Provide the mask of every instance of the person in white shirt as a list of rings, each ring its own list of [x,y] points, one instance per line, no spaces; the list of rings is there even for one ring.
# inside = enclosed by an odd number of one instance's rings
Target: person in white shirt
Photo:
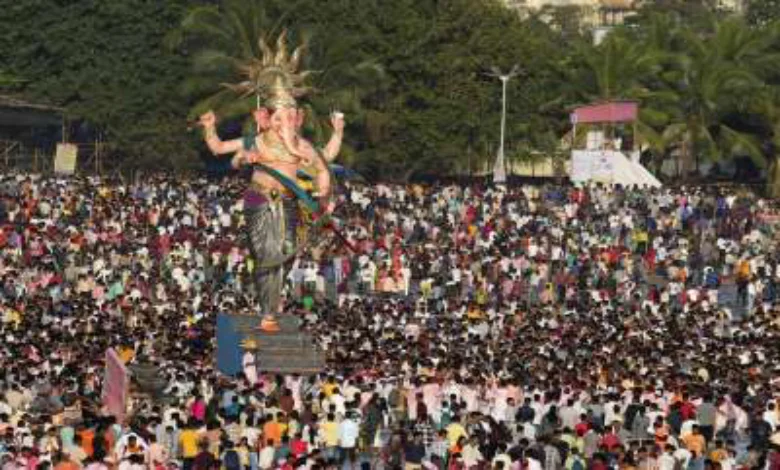
[[[249,383],[253,386],[257,383],[258,377],[256,363],[254,354],[248,350],[244,354],[242,360],[243,371]]]
[[[699,425],[697,421],[693,419],[689,419],[689,420],[684,421],[681,427],[680,436],[682,438],[692,433],[695,425]]]
[[[353,463],[355,462],[356,456],[355,450],[357,445],[357,441],[359,436],[359,425],[354,416],[350,413],[339,425],[339,445],[346,462]]]
[[[692,453],[683,447],[679,447],[678,449],[674,451],[673,455],[676,460],[681,463],[681,468],[688,468],[689,463],[692,457]]]
[[[769,402],[767,405],[766,410],[763,414],[763,420],[770,424],[773,432],[777,431],[778,429],[777,411],[776,411],[774,402]]]
[[[674,455],[675,448],[670,445],[666,445],[663,453],[659,456],[658,463],[658,470],[674,470],[677,461]]]
[[[135,433],[131,432],[121,437],[115,446],[114,450],[118,460],[122,461],[123,460],[130,455],[138,453],[145,455],[148,451],[149,445]]]
[[[336,415],[342,417],[346,415],[346,400],[337,387],[333,392],[333,394],[329,397],[329,401],[331,405],[335,406],[335,411]]]
[[[344,392],[345,397],[347,402],[355,402],[357,397],[360,393],[360,389],[353,384],[353,381],[347,380],[345,385]]]
[[[545,408],[541,400],[541,396],[537,394],[534,396],[534,400],[531,406],[534,412],[533,423],[531,423],[535,426],[540,426],[544,415]]]
[[[476,468],[484,459],[484,458],[479,449],[478,444],[476,438],[472,438],[463,448],[462,453],[463,460],[466,468]]]
[[[541,462],[535,455],[526,455],[525,458],[526,462],[525,463],[525,470],[543,470]]]
[[[143,457],[139,455],[134,455],[129,458],[124,459],[120,462],[118,466],[118,470],[146,470],[147,466],[145,465]]]
[[[269,440],[266,444],[261,450],[259,454],[258,461],[258,465],[261,470],[269,470],[274,468],[274,461],[275,449],[274,445],[273,440]]]
[[[573,399],[569,399],[566,405],[562,406],[559,413],[561,419],[562,427],[565,428],[574,429],[579,421],[579,416],[581,411],[578,406],[575,406],[575,402]]]
[[[531,423],[527,422],[522,424],[522,436],[526,439],[531,442],[536,442],[537,426]]]

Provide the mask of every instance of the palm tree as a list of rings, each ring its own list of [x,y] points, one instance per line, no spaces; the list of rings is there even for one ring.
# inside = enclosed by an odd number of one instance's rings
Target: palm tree
[[[212,5],[193,8],[186,16],[179,27],[168,39],[169,45],[190,51],[192,63],[192,75],[184,84],[184,92],[198,100],[190,113],[192,118],[209,109],[215,109],[224,119],[245,115],[258,104],[258,98],[253,94],[236,93],[236,88],[224,84],[246,82],[246,64],[262,60],[265,39],[277,37],[283,30],[289,29],[293,40],[306,45],[305,62],[315,69],[309,80],[314,92],[298,104],[307,112],[306,129],[314,135],[314,142],[324,142],[329,137],[329,113],[337,109],[346,113],[350,126],[366,126],[368,137],[380,134],[387,118],[370,99],[387,88],[388,76],[383,65],[372,59],[370,55],[355,50],[354,39],[330,34],[334,27],[326,20],[332,12],[295,9],[298,2],[286,2],[282,0],[224,0],[221,6]],[[349,162],[358,149],[347,139],[342,147],[341,155]]]
[[[591,83],[594,88],[590,94],[594,98],[605,101],[619,99],[639,99],[645,97],[649,91],[643,84],[643,80],[654,73],[657,69],[661,56],[658,51],[648,48],[627,35],[615,32],[608,37],[585,58],[589,67],[589,71],[592,76]]]
[[[362,126],[366,131],[367,141],[360,144],[370,144],[381,140],[388,119],[387,115],[371,101],[372,95],[383,91],[387,85],[389,78],[383,65],[369,60],[357,64],[339,63],[325,68],[315,76],[315,92],[300,106],[306,111],[307,121],[307,131],[312,132],[314,142],[324,142],[329,138],[330,130],[328,121],[330,113],[337,110],[345,113],[349,126]],[[349,135],[342,145],[340,161],[347,165],[353,164],[357,153],[360,149],[357,142],[350,140]]]
[[[666,130],[666,134],[675,137],[681,146],[681,159],[683,175],[687,176],[701,155],[715,159],[745,155],[760,160],[762,153],[758,140],[755,136],[740,130],[729,122],[732,116],[748,113],[751,99],[761,92],[763,86],[761,58],[766,55],[768,43],[760,37],[760,32],[747,27],[741,19],[729,18],[717,24],[713,35],[703,35],[691,30],[685,32],[687,48],[685,55],[680,55],[671,87],[677,96],[679,113]]]
[[[767,192],[771,197],[776,198],[780,197],[780,157],[777,152],[780,148],[780,90],[775,89],[773,93],[775,95],[774,100],[768,102],[767,117],[772,126],[771,133],[771,139],[767,144],[767,166]]]
[[[214,109],[227,118],[248,113],[257,104],[255,96],[248,96],[238,99],[234,90],[221,84],[241,82],[244,65],[263,57],[263,40],[277,37],[281,32],[287,15],[283,14],[273,20],[269,12],[276,2],[267,0],[224,0],[220,6],[212,5],[195,7],[186,14],[179,27],[167,37],[168,46],[180,48],[191,56],[192,74],[184,84],[184,93],[199,100],[191,111],[191,118],[209,109]],[[285,10],[292,11],[292,5]]]

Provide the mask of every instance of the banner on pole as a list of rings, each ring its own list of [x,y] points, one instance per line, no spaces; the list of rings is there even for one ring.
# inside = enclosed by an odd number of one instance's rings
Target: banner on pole
[[[122,360],[113,348],[109,348],[106,352],[105,357],[105,368],[103,380],[102,400],[103,406],[107,413],[116,417],[117,422],[122,422],[126,413],[127,399],[129,391],[129,376],[126,368]]]
[[[496,159],[493,169],[493,184],[505,184],[507,180],[506,171],[503,152],[499,152]]]
[[[55,173],[60,174],[65,174],[69,175],[75,173],[78,153],[78,148],[76,144],[62,143],[57,144],[54,166]]]

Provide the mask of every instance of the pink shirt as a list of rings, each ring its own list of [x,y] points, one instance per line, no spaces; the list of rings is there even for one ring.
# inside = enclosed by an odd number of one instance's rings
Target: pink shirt
[[[429,410],[434,410],[439,408],[439,399],[441,395],[441,387],[436,383],[429,383],[422,386],[423,399],[426,405]]]
[[[94,300],[99,300],[103,299],[105,292],[105,291],[102,286],[97,286],[92,290],[92,295]]]
[[[417,418],[416,414],[417,402],[416,395],[419,391],[413,387],[406,391],[406,396],[408,411],[408,415],[410,420],[414,420]]]
[[[203,421],[205,420],[206,408],[206,403],[202,401],[196,401],[192,404],[191,409],[191,414],[196,420]]]

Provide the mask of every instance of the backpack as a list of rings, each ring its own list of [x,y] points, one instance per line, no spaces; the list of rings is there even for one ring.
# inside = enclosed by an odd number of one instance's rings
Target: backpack
[[[233,449],[226,451],[223,457],[223,467],[227,470],[241,470],[242,466],[238,452]]]

